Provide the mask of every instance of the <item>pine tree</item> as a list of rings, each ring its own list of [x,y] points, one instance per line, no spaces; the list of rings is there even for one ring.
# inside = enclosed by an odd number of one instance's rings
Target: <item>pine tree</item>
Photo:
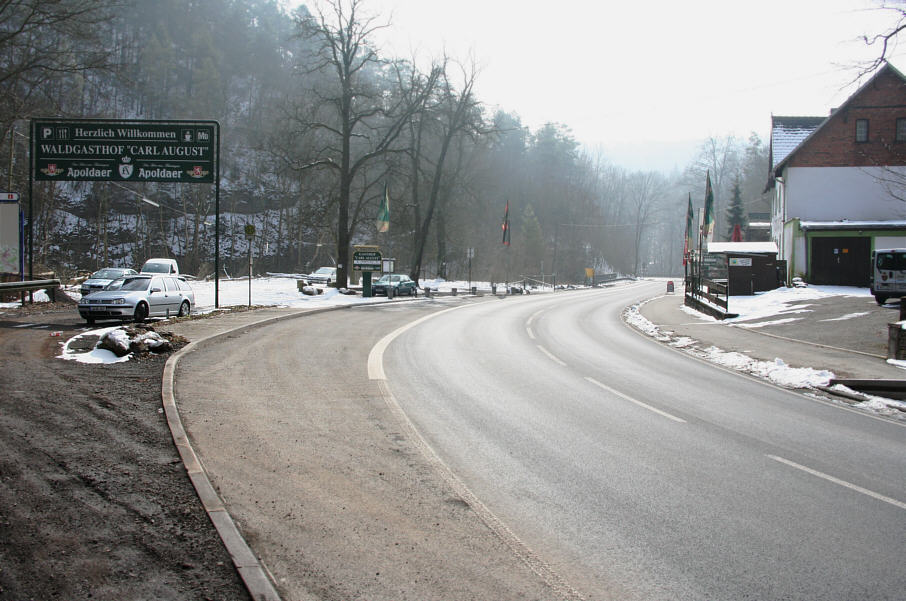
[[[746,225],[746,217],[743,204],[741,192],[741,186],[738,174],[734,181],[732,192],[732,196],[727,211],[727,239],[731,239],[735,225],[739,225],[742,230]]]

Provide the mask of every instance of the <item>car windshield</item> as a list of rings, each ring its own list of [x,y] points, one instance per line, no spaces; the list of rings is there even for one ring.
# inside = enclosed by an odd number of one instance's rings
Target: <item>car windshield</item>
[[[114,279],[118,277],[122,276],[122,270],[118,269],[110,268],[107,268],[96,271],[90,277],[93,279]]]
[[[113,280],[104,287],[104,290],[116,290],[121,288],[125,280],[126,279],[121,277]]]
[[[124,280],[124,281],[120,289],[126,291],[138,291],[147,290],[150,284],[151,278],[132,278]]]
[[[143,266],[142,271],[148,273],[169,273],[170,269],[169,264],[165,263],[147,263]]]
[[[392,275],[387,274],[382,276],[378,281],[378,283],[390,283],[392,278],[392,282],[398,283],[401,280],[399,275]]]
[[[326,267],[322,267],[315,271],[316,274],[330,275],[334,273],[335,269],[333,268]]]

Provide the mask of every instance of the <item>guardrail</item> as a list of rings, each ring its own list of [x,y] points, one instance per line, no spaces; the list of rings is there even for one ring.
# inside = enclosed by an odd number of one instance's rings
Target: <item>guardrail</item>
[[[12,282],[4,282],[0,283],[0,293],[18,293],[33,292],[37,290],[45,289],[50,297],[52,302],[56,302],[56,292],[61,288],[61,283],[59,279],[48,279],[46,280],[18,281]]]

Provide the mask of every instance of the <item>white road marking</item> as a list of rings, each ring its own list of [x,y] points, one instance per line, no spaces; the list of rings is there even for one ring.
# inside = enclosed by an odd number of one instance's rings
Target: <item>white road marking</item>
[[[530,339],[535,340],[536,338],[533,330],[532,325],[536,317],[546,310],[542,309],[532,314],[526,321],[525,327],[528,335]]]
[[[585,380],[613,394],[655,413],[679,423],[686,423],[686,420],[675,416],[624,394],[590,377],[585,377]]]
[[[552,360],[562,366],[566,366],[567,364],[558,358],[549,351],[540,345],[535,345]]]
[[[784,464],[828,481],[871,497],[899,508],[906,509],[906,503],[897,500],[880,494],[813,469],[775,455],[767,455],[767,457]]]

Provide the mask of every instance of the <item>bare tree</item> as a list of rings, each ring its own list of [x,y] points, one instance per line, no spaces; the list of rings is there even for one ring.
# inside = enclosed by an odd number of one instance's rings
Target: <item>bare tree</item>
[[[906,0],[887,0],[880,3],[879,9],[893,13],[893,24],[880,33],[871,36],[867,35],[862,36],[863,41],[869,46],[875,46],[880,50],[875,58],[867,63],[860,66],[857,79],[872,73],[886,63],[900,33],[906,29]]]
[[[629,192],[629,200],[631,208],[631,216],[634,233],[634,275],[640,275],[642,256],[642,243],[645,238],[645,233],[652,224],[653,217],[660,212],[666,185],[665,178],[658,172],[638,172],[631,175],[628,182]]]
[[[110,59],[109,45],[102,42],[103,24],[111,20],[112,11],[118,3],[99,0],[0,0],[0,110],[0,123],[6,132],[14,119],[29,117],[34,109],[48,107],[59,108],[61,87],[66,77],[108,67]]]
[[[423,218],[416,225],[416,241],[410,271],[410,277],[417,281],[420,275],[428,233],[437,210],[441,191],[441,183],[445,173],[445,163],[452,143],[457,136],[478,127],[481,119],[479,104],[475,99],[473,93],[477,72],[473,65],[469,70],[463,69],[462,73],[463,79],[461,89],[457,91],[451,81],[448,73],[449,61],[445,61],[440,73],[442,78],[436,103],[430,112],[436,117],[440,144],[431,175],[431,186]],[[439,246],[443,246],[444,234],[442,230],[439,234]],[[418,173],[420,169],[416,163]]]
[[[362,14],[360,10],[363,0],[330,0],[327,4],[328,12],[318,11],[317,16],[304,15],[298,22],[304,36],[316,43],[314,61],[308,72],[330,73],[334,86],[332,91],[322,90],[322,95],[307,113],[298,113],[295,117],[299,135],[309,139],[315,155],[295,164],[295,168],[302,170],[323,167],[334,171],[338,179],[337,199],[337,287],[347,286],[350,268],[349,251],[355,207],[351,210],[353,186],[357,177],[371,161],[393,150],[393,146],[414,112],[420,110],[437,77],[433,72],[414,102],[406,102],[400,94],[390,93],[374,83],[386,65],[369,42],[373,34],[387,25],[378,23],[375,17]]]
[[[703,196],[705,185],[706,173],[710,173],[714,197],[715,223],[716,232],[723,231],[720,222],[724,213],[724,201],[727,197],[728,188],[739,169],[739,141],[732,135],[728,135],[721,139],[713,136],[706,139],[701,145],[696,159],[687,167],[684,178],[687,184],[695,190],[701,190]]]

